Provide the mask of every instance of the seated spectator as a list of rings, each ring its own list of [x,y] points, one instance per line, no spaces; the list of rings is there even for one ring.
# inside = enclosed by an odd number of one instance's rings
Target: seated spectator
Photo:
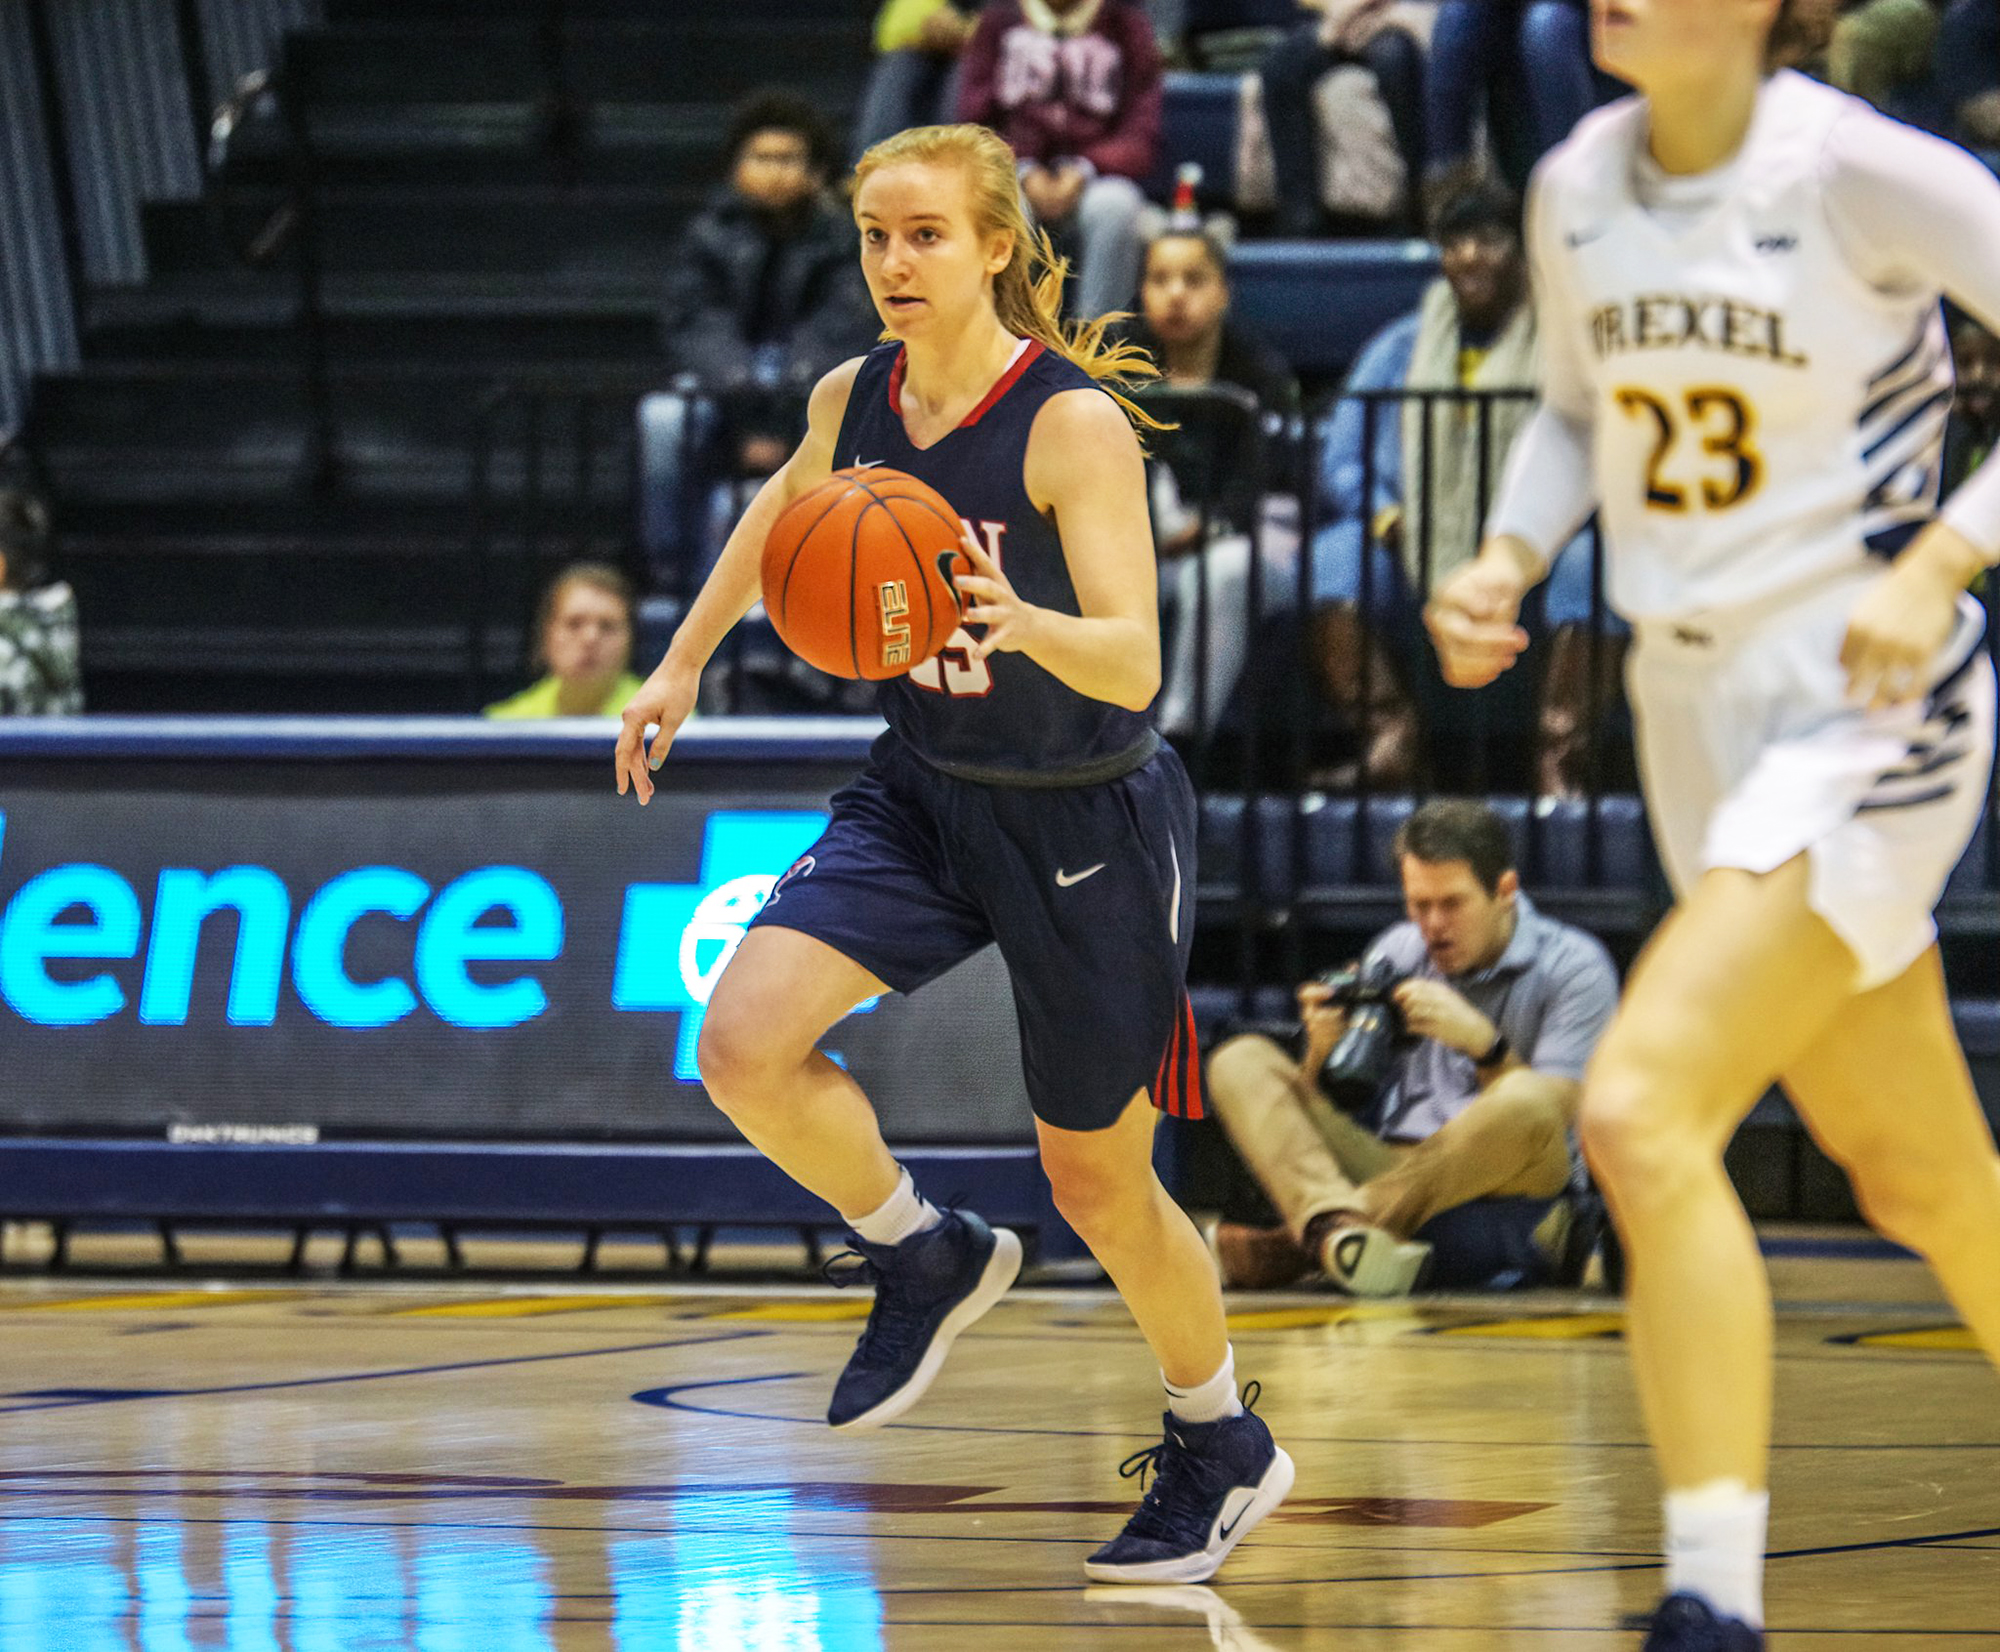
[[[1446,1288],[1502,1287],[1577,1275],[1595,1232],[1572,1231],[1578,1203],[1563,1196],[1579,1182],[1574,1127],[1584,1069],[1615,1008],[1618,981],[1609,955],[1593,936],[1539,914],[1518,885],[1505,824],[1483,804],[1457,800],[1428,803],[1406,821],[1394,844],[1409,919],[1374,939],[1358,973],[1386,984],[1404,1037],[1379,1086],[1346,1033],[1360,1020],[1339,1006],[1324,977],[1299,988],[1304,1050],[1298,1057],[1260,1034],[1239,1036],[1217,1048],[1206,1069],[1209,1104],[1281,1216],[1280,1229],[1223,1223],[1214,1237],[1226,1282],[1247,1286],[1283,1284],[1316,1270],[1355,1296],[1400,1296],[1428,1280]]]
[[[1286,601],[1296,581],[1297,528],[1272,506],[1279,482],[1270,452],[1262,476],[1253,462],[1258,422],[1275,438],[1298,412],[1299,389],[1287,366],[1264,345],[1228,322],[1230,299],[1224,250],[1212,233],[1185,225],[1159,234],[1146,248],[1140,311],[1121,331],[1154,356],[1164,385],[1187,392],[1231,386],[1253,398],[1259,414],[1244,418],[1233,408],[1163,408],[1179,427],[1152,436],[1150,474],[1156,542],[1162,563],[1162,598],[1171,620],[1159,710],[1160,727],[1172,735],[1214,726],[1243,670],[1253,628],[1248,609],[1252,538],[1263,548],[1263,606],[1267,612]],[[1206,662],[1197,666],[1197,636],[1206,630]],[[1197,677],[1205,683],[1204,711],[1197,713]]]
[[[1579,118],[1617,88],[1592,68],[1587,7],[1579,0],[1441,0],[1433,32],[1425,84],[1427,200],[1432,206],[1483,170],[1473,148],[1476,123],[1482,111],[1495,164],[1513,188],[1523,190],[1534,162],[1568,134]]]
[[[1298,0],[1302,9],[1320,14],[1295,28],[1261,65],[1263,108],[1271,139],[1277,201],[1277,233],[1302,238],[1320,235],[1328,225],[1321,168],[1322,134],[1316,96],[1325,77],[1342,65],[1358,65],[1372,76],[1404,165],[1399,204],[1388,215],[1400,228],[1419,230],[1418,185],[1424,174],[1423,49],[1393,0]]]
[[[1846,10],[1834,23],[1827,52],[1825,77],[1829,83],[1893,115],[1926,124],[1923,90],[1930,84],[1940,15],[1931,0],[1867,0]]]
[[[83,711],[77,602],[70,585],[49,578],[47,562],[51,544],[51,517],[45,502],[25,488],[0,487],[0,715],[74,714]]]
[[[1141,244],[1142,181],[1152,173],[1158,155],[1162,100],[1161,60],[1149,18],[1137,0],[990,0],[965,51],[959,118],[991,126],[1012,146],[1019,160],[1022,194],[1034,219],[1077,261],[1077,281],[1072,297],[1077,313],[1091,319],[1130,306],[1138,280]]]
[[[978,0],[885,0],[875,22],[875,57],[855,120],[850,151],[856,159],[876,142],[911,126],[947,123],[954,119],[958,98],[958,63],[974,27]]]
[[[661,327],[668,366],[701,391],[727,394],[727,418],[690,418],[692,401],[683,393],[649,408],[649,438],[661,451],[744,476],[766,476],[783,463],[802,427],[804,400],[812,384],[834,365],[871,347],[880,326],[859,270],[853,224],[825,188],[835,152],[831,130],[813,105],[783,92],[765,92],[744,101],[732,118],[729,136],[730,181],[686,228],[667,274]],[[666,538],[677,552],[694,540],[706,489],[689,489],[684,470],[659,479],[676,514]]]
[[[1961,317],[1952,328],[1951,341],[1957,393],[1947,427],[1943,465],[1943,490],[1947,495],[1992,454],[2000,435],[2000,339],[1970,317]]]
[[[1311,544],[1312,617],[1309,646],[1323,689],[1336,708],[1360,726],[1365,750],[1356,771],[1327,777],[1333,785],[1407,786],[1422,769],[1421,729],[1412,687],[1429,662],[1421,618],[1421,594],[1477,552],[1486,502],[1518,429],[1528,416],[1536,375],[1536,333],[1516,198],[1497,186],[1482,184],[1447,201],[1437,226],[1443,271],[1416,311],[1387,325],[1364,346],[1331,417],[1320,432],[1317,530]],[[1544,593],[1544,620],[1554,631],[1545,659],[1539,786],[1554,796],[1576,792],[1588,736],[1593,571],[1588,537],[1582,534],[1559,558]],[[1597,649],[1597,705],[1614,697],[1618,650]],[[1457,397],[1363,400],[1360,392],[1493,392],[1486,402]]]
[[[1991,158],[2000,150],[2000,0],[1952,0],[1941,22],[1936,50],[1936,84],[1945,119],[1942,131]]]
[[[485,717],[500,719],[526,719],[569,716],[616,717],[642,684],[630,668],[634,640],[636,605],[631,582],[614,567],[585,561],[563,569],[544,594],[536,614],[534,664],[547,674],[523,692],[484,708]]]

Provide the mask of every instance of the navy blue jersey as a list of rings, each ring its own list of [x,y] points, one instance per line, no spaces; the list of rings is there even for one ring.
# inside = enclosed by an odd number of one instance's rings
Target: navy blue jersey
[[[899,343],[872,350],[856,376],[837,442],[835,467],[883,465],[912,474],[942,494],[1003,569],[1023,602],[1073,615],[1081,612],[1055,526],[1036,509],[1024,486],[1024,463],[1033,420],[1050,396],[1096,384],[1082,369],[1031,339],[978,406],[954,429],[925,450],[911,445],[899,408],[906,354]],[[959,629],[938,656],[879,686],[879,708],[894,732],[931,765],[966,778],[998,783],[1057,784],[1100,779],[1136,769],[1158,744],[1149,716],[1081,695],[1018,651],[974,658],[969,633]]]

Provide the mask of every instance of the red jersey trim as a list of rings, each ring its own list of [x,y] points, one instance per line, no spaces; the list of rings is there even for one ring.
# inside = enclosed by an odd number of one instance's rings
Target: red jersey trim
[[[1158,1110],[1179,1118],[1198,1120],[1206,1116],[1201,1080],[1198,1038],[1190,1000],[1183,989],[1178,1013],[1150,1093],[1153,1104]]]
[[[964,429],[976,425],[1004,396],[1047,349],[1041,341],[1030,339],[1014,360],[977,405],[953,428]],[[900,399],[907,367],[907,346],[899,348],[888,379],[887,394],[892,413],[902,422]]]

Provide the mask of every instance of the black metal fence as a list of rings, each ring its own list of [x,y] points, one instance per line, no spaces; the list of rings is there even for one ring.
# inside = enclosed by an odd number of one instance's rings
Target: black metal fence
[[[1203,891],[1212,979],[1293,980],[1312,964],[1313,934],[1362,929],[1396,915],[1388,843],[1416,800],[1438,792],[1491,797],[1515,829],[1524,878],[1549,904],[1606,932],[1642,936],[1663,909],[1666,893],[1645,830],[1622,691],[1623,629],[1605,602],[1605,547],[1592,524],[1565,551],[1559,574],[1530,597],[1522,618],[1535,642],[1517,669],[1482,691],[1445,686],[1419,617],[1433,586],[1472,553],[1503,459],[1507,420],[1530,404],[1527,392],[1371,391],[1333,399],[1303,419],[1273,419],[1238,389],[1149,390],[1148,405],[1177,428],[1150,440],[1155,537],[1161,548],[1165,728],[1189,765],[1203,807]],[[664,642],[757,479],[740,471],[735,435],[772,411],[770,390],[544,380],[496,388],[475,417],[467,634],[521,636],[539,588],[564,562],[585,556],[619,563],[650,593],[651,644]],[[756,613],[732,637],[702,688],[707,710],[868,709],[869,687],[821,678],[788,655]],[[1989,822],[1953,889],[1954,911],[1976,929],[2000,885],[2000,839]],[[1395,773],[1368,761],[1389,716],[1408,720],[1421,751]],[[468,706],[520,664],[469,650]],[[1403,707],[1368,689],[1378,660],[1398,681]],[[1325,624],[1334,608],[1350,609],[1359,623]]]

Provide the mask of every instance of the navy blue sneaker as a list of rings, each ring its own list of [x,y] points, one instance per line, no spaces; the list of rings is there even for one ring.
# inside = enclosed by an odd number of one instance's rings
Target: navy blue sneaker
[[[1641,1652],[1764,1652],[1766,1642],[1764,1634],[1737,1619],[1720,1617],[1705,1601],[1690,1593],[1677,1593],[1666,1597],[1654,1614]]]
[[[874,1245],[852,1236],[853,1249],[829,1262],[825,1275],[839,1287],[866,1282],[876,1285],[875,1301],[862,1337],[838,1380],[828,1410],[828,1422],[837,1429],[866,1430],[882,1426],[911,1408],[933,1382],[955,1338],[998,1302],[1017,1277],[1023,1257],[1020,1241],[1010,1229],[993,1229],[972,1212],[952,1210],[937,1225],[893,1246]],[[859,1265],[837,1272],[834,1265],[851,1258]]]
[[[1119,1468],[1122,1477],[1152,1473],[1152,1485],[1122,1532],[1088,1558],[1084,1570],[1091,1581],[1114,1583],[1200,1583],[1212,1575],[1241,1538],[1281,1502],[1293,1485],[1296,1470],[1290,1457],[1275,1445],[1267,1425],[1252,1412],[1259,1386],[1253,1382],[1245,1391],[1242,1414],[1212,1423],[1190,1424],[1165,1413],[1163,1443],[1127,1459]]]

